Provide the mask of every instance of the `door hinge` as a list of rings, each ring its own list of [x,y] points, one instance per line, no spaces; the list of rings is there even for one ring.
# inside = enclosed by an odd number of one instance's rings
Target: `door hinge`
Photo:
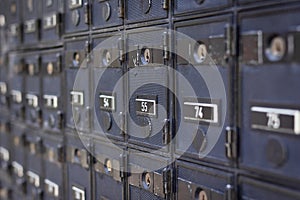
[[[225,199],[228,200],[236,200],[236,193],[234,188],[231,184],[227,184],[226,186],[225,193]]]
[[[85,2],[84,5],[84,20],[85,24],[90,25],[91,23],[91,16],[90,9],[91,11],[90,7],[91,5],[87,2]]]
[[[168,143],[169,145],[171,137],[170,134],[170,121],[169,119],[165,119],[164,121],[163,134],[163,144],[167,145]]]
[[[91,43],[88,39],[85,43],[85,53],[86,61],[89,62],[91,61],[91,56],[90,58],[91,54],[90,56],[91,48]]]
[[[165,10],[167,10],[169,6],[168,4],[168,0],[162,0],[162,8]]]
[[[56,56],[56,61],[57,59],[56,63],[56,67],[55,72],[58,73],[62,72],[62,56],[59,52]]]
[[[225,59],[227,63],[233,55],[234,57],[234,37],[233,33],[234,35],[234,30],[231,24],[227,24],[225,27],[225,35],[224,33],[225,39],[225,52],[224,59]]]
[[[125,56],[124,53],[124,49],[125,43],[124,45],[124,40],[121,36],[118,40],[118,46],[119,56],[118,54],[120,63],[123,63],[124,61]]]
[[[169,58],[169,34],[166,30],[164,33],[163,31],[163,58],[164,60],[168,60]]]
[[[135,67],[141,66],[140,65],[141,61],[140,60],[140,49],[139,45],[136,45],[136,51],[135,49],[136,53],[135,58],[134,56],[132,57],[133,61],[134,68]]]
[[[63,112],[59,111],[57,111],[57,115],[58,121],[57,128],[59,129],[63,129],[64,125],[64,116]]]
[[[172,191],[172,184],[173,180],[172,182],[173,176],[173,170],[167,167],[163,169],[163,191],[166,197],[170,195]]]
[[[56,16],[57,21],[56,28],[56,33],[60,38],[62,36],[63,22],[62,23],[63,18],[61,13],[57,13]]]
[[[124,18],[125,13],[124,12],[124,0],[118,0],[118,17],[120,18]]]
[[[226,154],[227,158],[234,160],[237,158],[237,132],[235,128],[230,127],[226,127],[226,144],[225,142]]]
[[[120,119],[120,125],[121,133],[123,136],[127,134],[126,126],[126,122],[127,118],[125,113],[121,112],[119,115]]]
[[[128,154],[125,152],[123,152],[120,156],[120,168],[119,173],[120,171],[120,177],[123,181],[127,176],[127,168],[128,158]]]

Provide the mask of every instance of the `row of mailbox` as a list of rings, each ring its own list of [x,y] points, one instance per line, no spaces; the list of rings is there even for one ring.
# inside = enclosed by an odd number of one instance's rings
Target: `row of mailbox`
[[[66,1],[58,0],[28,0],[24,1],[18,0],[6,0],[2,2],[1,21],[3,26],[7,27],[8,33],[8,44],[11,49],[20,48],[20,44],[23,43],[29,47],[34,44],[39,46],[41,41],[47,45],[60,44],[61,38],[64,34],[78,33],[90,30],[90,26],[93,29],[102,29],[110,27],[116,27],[124,24],[142,23],[155,20],[165,20],[167,23],[170,8],[174,7],[175,15],[188,14],[192,12],[199,13],[210,11],[215,11],[219,9],[229,8],[236,4],[231,0],[224,1],[220,0],[209,1],[199,0],[189,0],[188,2],[163,0],[125,0],[70,0]],[[242,0],[238,2],[242,5],[251,3],[263,3],[264,1],[250,0]],[[267,4],[279,3],[284,1],[271,2],[265,1]]]
[[[4,96],[10,94],[10,109],[14,119],[23,118],[30,125],[59,131],[65,123],[67,127],[97,134],[103,134],[110,138],[124,141],[127,134],[131,144],[169,152],[169,145],[174,138],[178,154],[186,153],[193,157],[198,158],[206,155],[206,159],[230,164],[230,160],[237,157],[237,146],[240,144],[241,164],[268,170],[272,168],[276,174],[288,175],[292,178],[297,178],[296,158],[297,139],[299,132],[299,107],[297,90],[298,86],[298,51],[299,24],[298,19],[294,17],[300,8],[292,6],[277,14],[277,8],[244,13],[240,18],[240,52],[238,69],[234,63],[235,45],[231,43],[235,31],[231,28],[232,16],[227,15],[187,21],[175,24],[176,29],[175,36],[176,55],[169,53],[172,38],[166,29],[151,28],[127,30],[126,35],[113,36],[106,34],[92,37],[91,44],[87,36],[65,40],[64,52],[53,50],[40,53],[9,53],[9,67],[2,67],[1,70],[9,70],[10,77],[2,73],[1,91]],[[175,73],[168,67],[175,56]],[[276,29],[267,25],[273,21],[277,23]],[[240,143],[237,142],[237,131],[235,127],[239,127]],[[176,123],[175,130],[171,129]],[[257,16],[258,12],[264,15]],[[192,40],[181,34],[189,36]],[[240,89],[237,95],[236,89]]]
[[[95,199],[211,199],[217,200],[222,199],[264,199],[268,198],[277,199],[300,199],[299,191],[256,178],[242,173],[238,175],[231,170],[220,169],[213,166],[201,165],[179,160],[170,165],[168,158],[138,151],[131,149],[124,150],[122,143],[117,146],[112,146],[103,141],[83,135],[79,137],[71,131],[65,134],[65,147],[62,136],[50,136],[39,131],[25,128],[20,125],[12,125],[9,133],[1,129],[1,159],[0,199],[72,199],[76,200]],[[86,147],[82,144],[82,140],[87,140],[90,146]],[[94,158],[89,154],[87,149],[94,153]],[[126,162],[128,169],[124,168]]]
[[[1,111],[11,113],[10,119],[12,124],[18,121],[27,123],[28,127],[43,128],[49,135],[63,133],[65,126],[103,139],[107,137],[112,142],[128,142],[128,147],[150,152],[156,150],[169,157],[173,154],[187,161],[215,163],[230,166],[238,164],[240,169],[262,174],[295,188],[300,179],[297,159],[300,106],[298,100],[299,72],[299,19],[295,17],[299,11],[299,5],[289,4],[278,7],[264,8],[238,13],[239,29],[234,26],[234,17],[230,14],[175,22],[175,32],[168,30],[166,26],[129,30],[118,32],[113,36],[109,33],[65,39],[64,48],[31,52],[9,52],[6,63],[4,58],[1,69]],[[3,125],[10,120],[4,119]],[[6,158],[4,149],[2,156]],[[276,26],[269,25],[276,22]],[[238,37],[240,42],[236,43]]]

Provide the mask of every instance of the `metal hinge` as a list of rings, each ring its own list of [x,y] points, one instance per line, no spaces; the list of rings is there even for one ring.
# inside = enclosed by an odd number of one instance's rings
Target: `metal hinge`
[[[85,53],[86,61],[89,62],[91,61],[91,57],[90,53],[91,49],[91,43],[88,39],[85,43]]]
[[[235,129],[231,127],[227,127],[226,130],[226,144],[225,142],[226,154],[227,158],[231,159],[233,160],[237,158],[237,133],[236,129]]]
[[[122,135],[126,135],[127,133],[126,126],[126,122],[127,118],[125,113],[121,112],[119,115],[120,119],[120,128],[122,132],[121,133]]]
[[[125,57],[124,53],[125,41],[121,36],[118,40],[118,47],[119,53],[118,57],[119,55],[119,60],[121,63],[124,62]]]
[[[57,116],[58,120],[57,127],[59,129],[63,129],[64,123],[64,116],[63,112],[59,111],[57,111]]]
[[[163,31],[163,56],[164,60],[168,60],[169,58],[169,34],[166,30],[164,33]]]
[[[227,24],[225,27],[225,35],[224,33],[225,39],[225,53],[224,58],[226,61],[227,62],[233,55],[234,57],[234,51],[235,53],[234,48],[234,32],[233,28],[231,24]]]
[[[162,8],[165,10],[167,10],[169,6],[168,4],[168,0],[162,0]]]
[[[120,171],[119,169],[120,175],[120,177],[123,181],[127,176],[127,169],[128,157],[127,153],[122,153],[120,156]]]
[[[56,16],[57,19],[56,32],[59,37],[62,35],[62,28],[63,24],[62,19],[63,18],[61,13],[57,13]]]
[[[172,190],[172,185],[173,173],[172,175],[173,171],[169,168],[164,168],[163,171],[163,191],[166,196],[169,196],[171,194]]]
[[[236,199],[236,195],[235,190],[233,186],[229,184],[226,185],[225,196],[226,200],[234,200]]]
[[[124,18],[125,13],[124,8],[124,0],[118,0],[118,17],[120,18]]]
[[[59,52],[56,56],[57,62],[55,71],[56,73],[60,73],[62,70],[62,56]]]
[[[136,57],[132,56],[133,62],[134,67],[136,67],[140,66],[141,61],[140,60],[140,49],[139,45],[136,45],[137,49],[136,50],[136,56],[134,56]]]
[[[91,4],[90,6],[88,2],[85,2],[84,5],[84,20],[85,24],[90,25],[91,23],[91,19],[90,8]]]
[[[164,121],[163,134],[163,144],[167,145],[168,143],[169,145],[171,137],[170,134],[170,121],[169,119],[165,119]]]

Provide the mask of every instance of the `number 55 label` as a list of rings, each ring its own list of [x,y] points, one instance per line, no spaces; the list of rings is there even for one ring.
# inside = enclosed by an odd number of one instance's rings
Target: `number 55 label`
[[[156,116],[156,103],[157,105],[156,99],[155,97],[151,98],[142,97],[138,97],[135,99],[136,109],[136,113],[137,115],[150,116]]]

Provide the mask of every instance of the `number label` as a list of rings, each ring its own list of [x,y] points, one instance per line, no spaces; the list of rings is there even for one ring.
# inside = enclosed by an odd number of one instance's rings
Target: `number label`
[[[136,113],[137,115],[148,116],[156,116],[156,100],[154,99],[138,98],[137,97],[135,101],[136,103]]]
[[[22,93],[21,92],[16,90],[12,90],[11,93],[12,98],[13,102],[18,103],[18,104],[22,103]]]
[[[70,97],[71,101],[71,104],[74,105],[79,106],[83,106],[84,104],[84,96],[83,92],[73,91],[70,92],[71,98]]]
[[[100,108],[101,110],[110,111],[115,111],[115,97],[113,95],[109,95],[101,94],[99,95],[100,101]]]
[[[211,123],[218,123],[219,119],[218,106],[217,104],[204,103],[192,102],[184,102],[183,105],[183,109],[184,119],[188,121],[195,121]]]
[[[36,95],[28,94],[26,96],[27,100],[27,104],[32,107],[36,107],[34,108],[38,107],[38,97]]]
[[[25,33],[32,33],[36,31],[36,27],[37,25],[35,20],[27,20],[29,21],[25,21],[24,26],[25,24]]]
[[[58,97],[54,95],[44,95],[43,98],[44,98],[44,102],[46,107],[56,109],[58,106]]]
[[[72,9],[78,8],[82,6],[82,0],[69,0],[69,8]]]
[[[56,27],[57,23],[57,16],[56,14],[52,14],[54,15],[46,16],[43,20],[43,29],[48,29]]]
[[[255,106],[251,107],[251,128],[256,129],[276,132],[294,134],[300,134],[300,111],[298,110],[288,109],[276,108],[264,107]]]
[[[85,192],[84,190],[77,187],[76,186],[72,186],[73,199],[76,200],[85,200]]]
[[[7,87],[6,83],[2,82],[0,82],[0,94],[5,95],[7,92]]]

